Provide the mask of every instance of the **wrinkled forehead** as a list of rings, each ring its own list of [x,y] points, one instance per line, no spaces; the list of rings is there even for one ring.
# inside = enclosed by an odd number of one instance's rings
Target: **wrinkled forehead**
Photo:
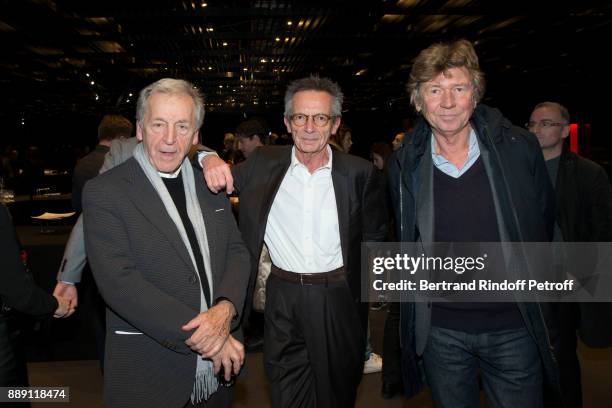
[[[464,67],[452,67],[444,70],[440,72],[433,78],[425,83],[425,85],[442,85],[457,84],[470,85],[472,80],[468,70]]]
[[[296,92],[292,99],[294,113],[327,113],[331,112],[332,106],[332,96],[328,93],[324,91],[310,90]]]

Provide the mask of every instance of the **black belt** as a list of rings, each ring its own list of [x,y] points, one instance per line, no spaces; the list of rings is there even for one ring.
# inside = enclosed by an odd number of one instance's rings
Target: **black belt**
[[[271,273],[280,278],[287,281],[304,285],[324,284],[346,280],[346,274],[343,266],[332,271],[319,273],[301,273],[289,272],[272,265],[271,268]]]

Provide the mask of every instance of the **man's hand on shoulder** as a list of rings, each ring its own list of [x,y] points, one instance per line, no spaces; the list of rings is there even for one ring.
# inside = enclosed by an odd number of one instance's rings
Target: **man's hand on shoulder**
[[[221,350],[229,335],[230,325],[236,311],[232,303],[226,300],[222,300],[207,311],[200,314],[181,328],[185,331],[196,330],[185,343],[194,351],[206,358],[210,358],[215,355]]]
[[[200,163],[203,169],[203,174],[208,187],[212,192],[217,193],[222,190],[225,189],[228,194],[231,194],[234,190],[232,173],[229,165],[221,159],[216,154],[210,154],[203,157]]]

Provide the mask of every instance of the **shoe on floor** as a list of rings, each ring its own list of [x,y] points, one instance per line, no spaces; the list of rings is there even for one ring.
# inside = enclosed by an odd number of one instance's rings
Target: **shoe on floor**
[[[381,356],[377,354],[372,352],[369,359],[365,361],[363,374],[367,374],[379,372],[382,370],[382,358]]]

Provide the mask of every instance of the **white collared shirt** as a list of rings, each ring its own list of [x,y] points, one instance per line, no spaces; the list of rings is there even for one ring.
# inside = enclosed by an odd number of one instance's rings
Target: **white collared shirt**
[[[269,251],[273,264],[286,271],[306,273],[328,272],[343,266],[343,260],[341,248],[338,215],[331,173],[332,165],[332,151],[328,144],[327,149],[329,160],[325,165],[317,169],[311,174],[305,166],[296,159],[294,146],[291,155],[291,164],[282,181],[273,203],[268,217],[264,239]]]

